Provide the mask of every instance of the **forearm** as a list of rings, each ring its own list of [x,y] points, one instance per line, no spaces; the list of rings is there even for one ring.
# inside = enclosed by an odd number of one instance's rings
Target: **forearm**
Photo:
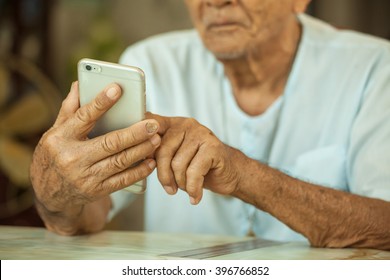
[[[258,208],[269,213],[296,231],[306,236],[312,245],[318,247],[363,247],[390,250],[390,202],[360,196],[308,183],[298,180],[269,167],[249,159],[245,159],[245,173],[241,179],[238,190],[234,195],[242,200],[254,205]]]
[[[106,223],[108,213],[111,207],[111,200],[108,196],[83,206],[74,206],[68,209],[61,211],[52,211],[46,208],[40,201],[36,200],[36,207],[47,229],[61,235],[72,235],[85,234],[97,232],[103,229]]]

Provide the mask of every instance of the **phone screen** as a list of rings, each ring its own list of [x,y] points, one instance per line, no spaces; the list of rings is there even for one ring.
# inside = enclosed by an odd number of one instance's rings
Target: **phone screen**
[[[138,68],[88,59],[84,59],[79,62],[78,69],[80,97],[80,104],[81,106],[90,102],[95,98],[95,96],[112,83],[118,84],[122,90],[122,95],[119,101],[98,121],[97,126],[100,134],[127,127],[144,119],[145,111],[145,81],[143,72]]]

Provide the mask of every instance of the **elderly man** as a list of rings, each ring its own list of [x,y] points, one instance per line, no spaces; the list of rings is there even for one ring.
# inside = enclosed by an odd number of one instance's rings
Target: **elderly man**
[[[197,31],[185,31],[156,36],[129,48],[122,56],[121,63],[138,66],[145,71],[147,79],[148,110],[152,112],[145,120],[131,127],[91,139],[86,138],[97,119],[120,98],[120,87],[111,84],[90,104],[79,108],[77,82],[73,85],[54,125],[42,138],[36,149],[31,169],[31,176],[37,200],[37,207],[48,229],[61,234],[89,233],[101,230],[109,219],[131,200],[131,196],[120,189],[148,176],[148,189],[146,193],[146,231],[210,233],[240,235],[253,234],[262,238],[285,241],[306,240],[313,246],[328,247],[366,247],[390,250],[390,43],[349,31],[339,31],[324,23],[303,14],[309,0],[185,0]],[[138,166],[132,164],[144,159]]]

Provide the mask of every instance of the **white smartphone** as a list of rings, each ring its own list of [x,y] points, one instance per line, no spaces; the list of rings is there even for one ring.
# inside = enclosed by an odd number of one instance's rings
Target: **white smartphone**
[[[90,136],[93,137],[115,130],[124,128],[142,120],[145,118],[146,105],[145,98],[145,76],[143,71],[136,67],[128,66],[85,58],[79,61],[78,66],[78,73],[80,100],[80,105],[82,106],[90,102],[104,89],[111,83],[116,83],[122,88],[122,95],[118,102],[97,122],[96,126]],[[126,188],[126,190],[136,193],[143,193],[146,188],[146,180],[142,180]]]

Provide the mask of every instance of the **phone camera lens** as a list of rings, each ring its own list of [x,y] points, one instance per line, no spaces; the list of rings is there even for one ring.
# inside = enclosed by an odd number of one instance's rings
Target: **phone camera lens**
[[[91,71],[92,69],[93,68],[89,65],[86,65],[85,69],[86,67],[86,70]]]

